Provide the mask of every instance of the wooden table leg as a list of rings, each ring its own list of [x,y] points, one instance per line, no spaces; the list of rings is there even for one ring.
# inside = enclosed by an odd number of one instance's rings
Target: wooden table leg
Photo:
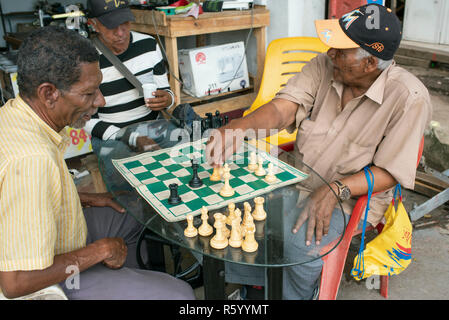
[[[166,53],[169,64],[170,69],[170,86],[176,97],[176,105],[180,104],[181,90],[181,83],[176,79],[179,79],[179,69],[178,58],[177,37],[165,37],[165,41]]]

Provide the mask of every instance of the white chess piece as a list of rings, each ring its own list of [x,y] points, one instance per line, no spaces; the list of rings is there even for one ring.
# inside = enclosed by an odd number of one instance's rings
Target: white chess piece
[[[211,238],[210,243],[211,247],[215,249],[223,249],[227,247],[228,245],[228,240],[223,233],[223,222],[221,219],[217,219],[214,224],[215,230],[216,230],[216,234]]]
[[[264,179],[267,183],[274,183],[277,179],[273,172],[273,164],[271,163],[268,164],[267,174]]]
[[[249,203],[245,202],[244,205],[244,214],[242,224],[242,234],[245,235],[247,231],[247,230],[252,229],[250,230],[254,229],[255,232],[255,226],[253,217],[251,213],[251,205],[250,207]]]
[[[262,197],[256,197],[255,199],[254,197],[255,206],[252,216],[256,221],[261,221],[266,219],[266,212],[264,209],[264,198]]]
[[[194,237],[198,234],[198,230],[194,227],[193,222],[193,216],[190,214],[188,214],[186,219],[187,219],[188,226],[187,227],[184,231],[184,235],[187,237]]]
[[[223,175],[224,181],[224,185],[221,190],[220,193],[221,196],[226,197],[230,197],[234,195],[235,193],[234,189],[231,187],[229,182],[230,176],[230,169],[227,163],[224,166],[224,171]]]
[[[221,175],[222,169],[221,171],[221,166],[219,167],[214,167],[212,175],[210,176],[210,180],[213,181],[221,181]]]
[[[236,217],[232,222],[232,228],[230,237],[229,242],[229,244],[231,247],[238,248],[240,247],[242,243],[242,238],[243,240],[241,233],[240,222],[241,218],[240,217]]]
[[[266,172],[264,168],[263,167],[263,158],[259,156],[258,161],[258,166],[256,170],[255,171],[255,175],[258,176],[265,176]]]
[[[256,240],[255,239],[254,232],[255,234],[255,227],[253,231],[253,229],[248,229],[245,234],[245,238],[242,243],[242,250],[246,252],[255,252],[258,248],[258,244]]]
[[[208,224],[208,212],[207,207],[203,206],[201,209],[201,218],[203,222],[201,226],[198,228],[198,232],[201,236],[205,236],[206,237],[212,234],[213,232],[213,228],[212,226]]]
[[[257,162],[256,153],[252,151],[250,154],[248,168],[249,171],[255,171],[257,168],[258,167]]]
[[[229,215],[228,215],[226,220],[226,224],[231,225],[232,225],[232,221],[234,220],[235,216],[235,204],[232,202],[231,201],[228,205],[228,207]]]

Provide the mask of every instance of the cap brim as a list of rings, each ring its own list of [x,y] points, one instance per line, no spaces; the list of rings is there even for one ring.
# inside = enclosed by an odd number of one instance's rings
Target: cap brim
[[[327,19],[325,20],[316,20],[315,23],[316,31],[318,36],[323,43],[328,46],[334,48],[342,49],[357,48],[360,46],[349,38],[343,31],[339,23],[339,19]]]
[[[107,28],[110,29],[114,29],[120,25],[126,22],[131,21],[135,21],[135,20],[134,16],[129,8],[122,8],[110,12],[96,18]]]

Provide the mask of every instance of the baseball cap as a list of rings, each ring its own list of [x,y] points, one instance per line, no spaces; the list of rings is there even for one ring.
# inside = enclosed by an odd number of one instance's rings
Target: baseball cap
[[[315,25],[317,33],[321,41],[329,47],[342,49],[355,48],[360,47],[377,57],[384,60],[391,60],[399,46],[402,36],[401,27],[399,19],[390,9],[378,4],[369,4],[360,7],[350,12],[345,14],[339,19],[316,20]]]
[[[129,21],[134,21],[135,19],[130,9],[128,0],[87,0],[88,18],[97,18],[106,28],[110,29],[114,29],[119,26],[119,25]]]

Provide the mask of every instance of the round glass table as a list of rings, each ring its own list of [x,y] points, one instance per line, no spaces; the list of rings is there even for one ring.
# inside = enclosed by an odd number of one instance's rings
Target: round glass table
[[[320,246],[305,246],[305,239],[300,239],[301,231],[294,235],[291,230],[300,213],[309,200],[309,195],[317,186],[324,185],[330,188],[329,184],[317,173],[294,156],[294,152],[285,152],[277,147],[260,140],[245,141],[242,148],[249,152],[251,146],[255,146],[260,150],[270,150],[262,153],[277,167],[296,168],[305,176],[295,183],[286,182],[278,187],[261,191],[258,196],[264,199],[264,208],[267,214],[266,219],[262,221],[255,221],[255,238],[259,246],[255,252],[246,252],[241,249],[228,246],[223,249],[214,249],[209,243],[215,232],[207,237],[201,236],[187,237],[183,234],[188,224],[184,216],[178,221],[168,221],[147,198],[142,196],[137,189],[114,164],[112,159],[125,159],[141,155],[140,160],[156,152],[167,154],[173,149],[190,142],[205,145],[210,129],[204,132],[197,127],[180,129],[174,122],[162,119],[135,124],[122,129],[117,135],[118,139],[113,141],[101,141],[93,138],[92,144],[99,161],[99,168],[108,191],[112,193],[117,201],[146,228],[166,242],[188,249],[202,262],[205,293],[206,299],[224,299],[224,270],[227,263],[258,267],[267,269],[265,297],[269,299],[280,299],[282,295],[282,268],[310,262],[323,257],[340,244],[348,218],[338,200],[337,218],[343,221],[341,233],[329,243],[336,245],[327,245],[325,236]],[[155,138],[153,143],[140,150],[128,147],[131,132],[135,132]],[[208,183],[212,168],[205,165],[206,161],[204,155],[196,160],[198,165],[208,169],[202,172],[202,180]],[[228,214],[228,205],[208,210],[209,224],[214,226],[214,213]],[[168,176],[160,176],[159,181],[148,179],[143,183],[165,183],[167,190],[155,195],[167,197],[170,182]],[[254,196],[250,196],[243,201],[235,201],[235,208],[239,208],[243,219],[245,202],[254,208]],[[170,159],[165,159],[159,169],[164,172],[169,172],[179,169],[171,165]],[[257,188],[253,180],[258,179],[251,172],[247,172],[249,181],[240,188],[250,187]],[[193,224],[197,229],[202,223],[201,214],[195,214]],[[181,200],[184,196],[183,190],[192,191],[190,187],[180,190]],[[184,169],[192,173],[191,166],[184,164]],[[289,247],[292,242],[296,243],[294,253]],[[232,157],[229,163],[241,161]],[[236,170],[245,169],[241,164]],[[229,181],[233,188],[234,179]],[[199,192],[195,197],[202,197]],[[250,191],[247,195],[255,194]],[[306,228],[307,221],[302,228]]]

